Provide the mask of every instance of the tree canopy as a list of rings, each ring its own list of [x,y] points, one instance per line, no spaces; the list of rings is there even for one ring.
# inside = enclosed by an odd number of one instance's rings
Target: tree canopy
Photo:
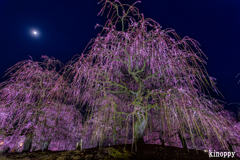
[[[68,77],[72,80],[71,86],[72,90],[68,93],[67,97],[74,97],[75,103],[84,103],[89,102],[89,109],[96,111],[102,116],[101,119],[105,122],[112,121],[113,128],[124,121],[125,127],[132,126],[134,143],[142,143],[144,133],[150,121],[149,120],[153,114],[158,116],[157,125],[167,124],[163,132],[170,131],[174,128],[178,127],[178,132],[183,139],[185,131],[189,131],[194,143],[193,132],[198,134],[204,140],[203,135],[209,136],[208,129],[211,129],[221,143],[222,142],[221,133],[222,127],[232,125],[226,120],[221,119],[214,113],[223,110],[223,106],[219,104],[217,100],[205,95],[205,90],[209,93],[207,88],[209,87],[218,93],[215,83],[213,78],[209,76],[203,64],[206,63],[200,56],[204,55],[199,47],[199,43],[195,40],[188,37],[180,38],[173,29],[164,29],[155,21],[149,18],[145,18],[134,5],[141,1],[138,1],[132,5],[122,4],[118,1],[102,0],[103,7],[99,14],[103,13],[105,9],[110,7],[107,17],[111,16],[103,27],[103,31],[90,41],[91,46],[88,54],[83,54],[67,66],[65,70],[69,71]],[[104,125],[98,134],[105,132],[108,126]],[[119,23],[122,28],[117,30]],[[117,132],[114,128],[111,132]],[[96,27],[101,26],[97,23]]]

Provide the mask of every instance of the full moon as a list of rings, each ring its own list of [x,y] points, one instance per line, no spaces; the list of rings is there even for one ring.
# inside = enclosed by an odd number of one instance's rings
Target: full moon
[[[33,34],[36,35],[39,33],[36,31],[32,31]]]
[[[30,29],[29,32],[32,37],[39,38],[40,35],[41,37],[41,34],[38,29]]]

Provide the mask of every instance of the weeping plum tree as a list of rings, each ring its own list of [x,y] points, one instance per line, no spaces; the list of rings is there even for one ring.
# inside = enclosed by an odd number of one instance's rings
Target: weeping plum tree
[[[18,63],[8,70],[11,76],[9,80],[1,83],[0,90],[1,100],[0,98],[1,106],[1,111],[5,116],[1,119],[0,132],[6,137],[17,137],[10,140],[16,143],[18,137],[25,135],[26,139],[23,146],[23,151],[30,151],[30,150],[34,141],[37,148],[41,148],[43,142],[48,142],[44,149],[48,149],[48,145],[52,141],[64,140],[68,142],[73,142],[80,132],[82,122],[80,113],[75,108],[64,96],[65,92],[69,89],[67,81],[64,81],[62,76],[55,70],[58,63],[61,65],[58,61],[46,56],[41,57],[45,59],[43,63],[35,62],[31,60],[23,61]],[[7,144],[12,142],[3,142]]]
[[[131,139],[129,138],[131,135],[131,126],[127,127],[124,125],[124,121],[120,121],[119,119],[123,118],[118,116],[120,115],[115,115],[114,110],[110,107],[103,107],[104,111],[92,111],[92,116],[88,117],[88,118],[83,128],[85,128],[88,136],[83,136],[89,139],[84,141],[91,141],[93,147],[98,147],[111,144],[112,145],[127,143],[131,143]],[[125,140],[125,136],[128,131],[129,134],[127,138]],[[118,121],[114,120],[115,119],[113,118],[118,119]],[[109,118],[104,118],[107,117]]]
[[[200,56],[203,54],[199,46],[198,42],[188,37],[180,38],[173,29],[168,29],[162,30],[160,25],[155,21],[149,18],[144,18],[144,15],[139,13],[138,9],[134,6],[138,1],[132,5],[122,4],[117,0],[113,1],[109,0],[102,0],[103,7],[99,14],[103,13],[106,8],[111,7],[107,17],[112,13],[105,25],[102,32],[98,34],[96,38],[90,41],[91,46],[89,52],[80,56],[76,61],[69,63],[66,68],[73,90],[67,93],[67,97],[74,97],[75,103],[89,103],[89,111],[97,111],[101,116],[102,121],[112,121],[113,130],[111,132],[116,132],[115,126],[125,123],[125,127],[132,127],[132,139],[134,144],[144,143],[143,136],[150,122],[151,115],[149,111],[153,110],[158,116],[157,124],[167,124],[166,128],[162,130],[163,132],[170,131],[176,126],[178,126],[178,132],[180,137],[184,140],[185,136],[184,132],[188,129],[191,135],[193,135],[193,130],[200,136],[204,134],[208,135],[206,126],[209,126],[220,142],[222,142],[218,127],[231,125],[225,121],[214,115],[215,112],[224,109],[215,99],[210,98],[208,99],[203,96],[209,86],[218,94],[213,78],[208,76],[206,69],[202,69],[204,61]],[[94,133],[101,135],[106,131],[107,125],[101,125],[101,131],[97,125]],[[90,120],[93,112],[89,112]],[[121,30],[116,29],[121,25]],[[125,133],[127,138],[129,133]],[[223,142],[222,146],[227,146]],[[114,140],[115,134],[112,134]]]
[[[199,128],[199,132],[195,131],[193,126],[187,127],[185,129],[185,139],[180,138],[182,134],[179,134],[179,130],[180,126],[174,126],[171,132],[166,131],[167,126],[166,122],[159,125],[158,120],[159,122],[159,113],[151,113],[150,111],[151,116],[150,123],[149,133],[145,137],[148,143],[153,144],[172,145],[178,147],[184,147],[184,145],[188,146],[189,148],[193,149],[195,144],[196,149],[200,150],[213,149],[220,151],[224,150],[219,142],[218,138],[211,126],[207,125],[204,126],[205,128]],[[212,124],[216,125],[216,129],[218,130],[219,135],[232,153],[234,150],[235,152],[239,150],[237,148],[239,144],[239,135],[238,137],[239,132],[236,128],[236,121],[234,118],[234,114],[226,110],[214,113],[214,116],[217,116],[221,119],[227,119],[227,123],[232,123],[225,126],[219,126],[219,122],[212,120]],[[176,118],[174,116],[170,118],[173,120]],[[194,141],[193,143],[191,138],[192,136]],[[204,132],[204,129],[206,129],[207,132]],[[166,117],[161,117],[164,118]]]

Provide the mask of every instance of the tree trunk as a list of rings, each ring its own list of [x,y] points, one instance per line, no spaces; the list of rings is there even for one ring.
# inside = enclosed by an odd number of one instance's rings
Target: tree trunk
[[[2,150],[1,153],[4,154],[9,153],[10,149],[8,146],[7,148]]]
[[[116,137],[117,133],[116,132],[116,126],[114,125],[113,128],[113,146],[116,145],[116,139],[117,141]],[[115,124],[115,112],[113,116],[114,120],[114,122]]]
[[[159,138],[161,142],[161,143],[165,148],[165,142],[163,136],[163,131],[160,131],[160,135]]]
[[[143,137],[137,137],[139,138],[135,138],[135,143],[138,144],[144,144],[145,143]]]
[[[34,152],[36,148],[36,146],[34,146],[32,150],[32,152]]]
[[[134,125],[134,144],[133,144],[135,152],[139,145],[140,146],[142,144],[144,144],[144,140],[143,138],[144,134],[143,134],[145,130],[147,122],[147,120],[145,120],[145,117],[142,117],[144,116],[139,114],[139,118],[138,116],[137,120]]]
[[[24,143],[23,151],[21,152],[30,152],[32,144],[32,139],[33,133],[31,132],[26,135],[26,139]]]
[[[113,139],[113,145],[116,145],[116,136],[114,132]]]
[[[180,141],[181,139],[182,146],[184,149],[188,149],[187,145],[186,140],[181,134],[179,130],[178,133],[178,134]]]
[[[50,140],[43,143],[42,151],[47,151],[50,143],[52,141]]]

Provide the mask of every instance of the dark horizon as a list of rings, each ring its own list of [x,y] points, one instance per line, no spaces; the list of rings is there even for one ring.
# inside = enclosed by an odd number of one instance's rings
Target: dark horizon
[[[102,3],[98,5],[99,0],[95,1],[66,1],[60,0],[44,1],[37,1],[23,0],[21,1],[14,0],[10,1],[0,1],[0,20],[2,24],[0,27],[0,52],[1,56],[0,63],[0,72],[1,82],[5,81],[8,77],[1,78],[5,75],[5,71],[20,61],[30,59],[29,54],[35,61],[42,62],[41,56],[46,55],[59,60],[65,64],[72,59],[74,55],[81,54],[91,39],[96,37],[99,32],[101,32],[102,28],[93,29],[97,23],[103,25],[107,20],[107,11],[101,16],[97,16],[102,7]],[[178,1],[170,0],[166,1],[142,0],[142,2],[135,5],[139,9],[140,13],[144,13],[144,17],[153,19],[161,25],[163,29],[170,28],[175,29],[176,33],[182,38],[188,36],[194,39],[200,43],[200,47],[203,52],[208,58],[202,57],[207,63],[205,66],[209,76],[217,79],[216,86],[225,98],[221,97],[209,89],[211,96],[225,102],[225,109],[232,111],[237,115],[240,102],[240,83],[239,85],[240,75],[236,78],[240,71],[239,61],[240,59],[240,53],[238,53],[238,48],[240,32],[240,23],[239,19],[240,15],[240,2],[233,0],[219,0],[210,2],[206,0],[198,1],[192,1],[188,0]],[[129,0],[127,4],[133,4],[135,0]],[[239,104],[228,105],[235,102]],[[127,2],[121,0],[123,4]]]

